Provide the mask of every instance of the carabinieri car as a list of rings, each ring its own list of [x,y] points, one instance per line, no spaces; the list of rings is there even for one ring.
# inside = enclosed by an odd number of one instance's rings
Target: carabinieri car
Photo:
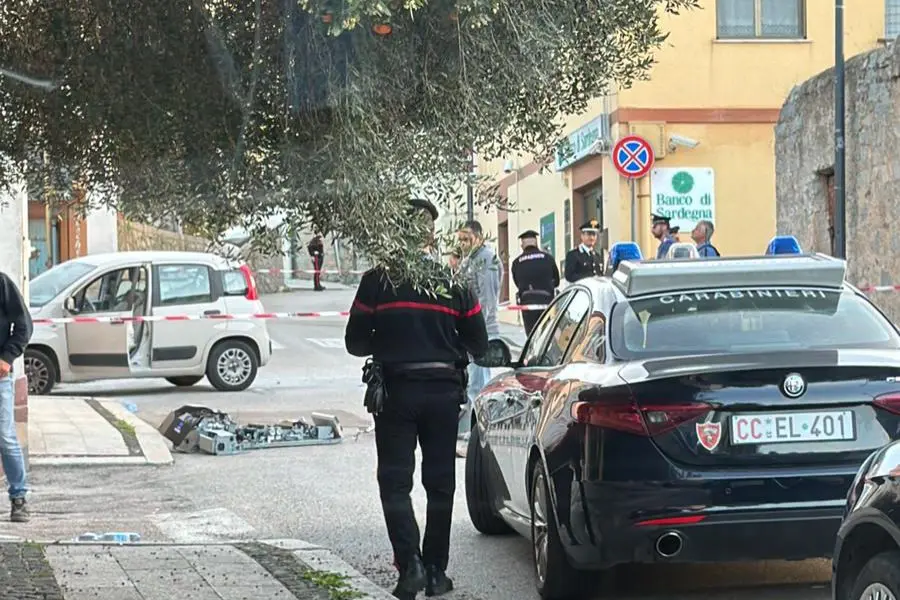
[[[466,465],[466,495],[471,521],[482,534],[494,535],[514,531],[531,538],[538,589],[543,599],[575,598],[590,592],[594,574],[624,563],[736,561],[830,557],[849,488],[864,459],[900,433],[900,336],[894,325],[858,290],[845,282],[845,262],[824,255],[794,255],[700,260],[623,261],[611,277],[585,279],[565,289],[544,312],[516,361],[509,360],[509,347],[502,347],[484,366],[512,368],[492,380],[476,398]]]

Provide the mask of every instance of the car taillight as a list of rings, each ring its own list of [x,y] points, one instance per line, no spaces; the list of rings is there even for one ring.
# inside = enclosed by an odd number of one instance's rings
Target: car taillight
[[[575,422],[645,436],[656,436],[671,430],[686,422],[697,419],[713,409],[709,404],[696,403],[638,406],[629,401],[620,403],[598,402],[577,402],[572,405],[571,413]]]
[[[895,414],[900,414],[900,392],[890,392],[874,397],[873,402],[876,406]]]
[[[255,279],[249,266],[247,265],[242,265],[239,269],[244,276],[247,287],[247,291],[244,297],[249,300],[258,300],[259,298]]]

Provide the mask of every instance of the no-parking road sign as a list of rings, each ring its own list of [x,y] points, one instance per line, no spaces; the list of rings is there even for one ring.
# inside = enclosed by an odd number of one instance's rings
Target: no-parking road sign
[[[619,173],[626,178],[633,179],[641,178],[648,174],[653,165],[655,159],[653,149],[645,139],[639,136],[629,135],[619,140],[613,148],[612,157],[612,162]]]

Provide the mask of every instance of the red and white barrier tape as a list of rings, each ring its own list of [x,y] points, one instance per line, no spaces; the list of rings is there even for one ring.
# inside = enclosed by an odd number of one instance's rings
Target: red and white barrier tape
[[[341,270],[327,269],[316,271],[317,270],[295,269],[282,269],[273,268],[269,269],[263,269],[252,271],[256,275],[272,275],[295,274],[354,274],[359,275],[364,274],[367,270]]]
[[[254,274],[259,275],[309,274],[344,274],[361,275],[367,272],[366,270],[347,270],[325,269],[319,271],[304,269],[284,269],[272,268],[270,269],[262,269],[254,271]],[[857,288],[861,291],[866,293],[887,292],[896,292],[900,291],[900,285],[880,285],[878,286],[866,286]]]
[[[112,323],[119,324],[123,323],[208,320],[220,321],[235,320],[298,320],[314,318],[345,317],[349,315],[349,311],[318,311],[314,312],[292,312],[202,315],[166,315],[111,317],[87,317],[37,318],[32,321],[36,325],[68,324],[89,323]],[[520,305],[504,304],[497,307],[501,311],[513,311],[544,310],[548,305]],[[863,292],[867,293],[884,292],[900,292],[900,285],[891,285],[887,286],[871,286],[859,288]]]
[[[216,321],[243,320],[288,320],[333,317],[345,317],[349,315],[349,311],[319,311],[317,312],[296,312],[262,313],[200,315],[164,315],[113,317],[87,317],[39,318],[32,319],[35,325],[105,323],[120,324],[124,323],[209,320]],[[547,305],[502,305],[497,309],[508,311],[539,310],[546,309]]]

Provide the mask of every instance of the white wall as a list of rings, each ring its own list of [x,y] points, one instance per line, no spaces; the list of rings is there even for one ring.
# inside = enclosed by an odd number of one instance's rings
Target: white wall
[[[87,238],[87,254],[93,254],[117,252],[118,238],[117,232],[118,220],[116,211],[106,207],[91,208],[86,216]]]
[[[19,186],[13,196],[0,192],[0,229],[3,233],[0,237],[0,270],[9,276],[19,287],[26,299],[28,299],[27,279],[28,273],[28,256],[30,252],[30,243],[27,237],[27,196],[24,190],[24,186]],[[22,360],[18,359],[14,365],[14,369],[18,377],[23,376],[24,371]]]

